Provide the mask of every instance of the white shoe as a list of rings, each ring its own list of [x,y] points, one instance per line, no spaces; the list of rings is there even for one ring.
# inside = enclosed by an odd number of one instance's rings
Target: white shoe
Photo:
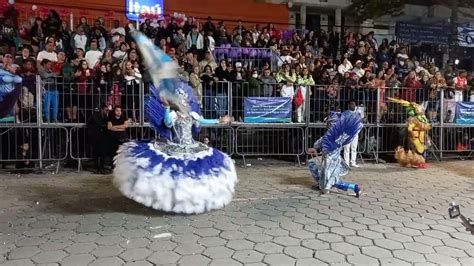
[[[351,164],[350,166],[356,168],[360,168],[360,166],[354,163],[355,164]]]

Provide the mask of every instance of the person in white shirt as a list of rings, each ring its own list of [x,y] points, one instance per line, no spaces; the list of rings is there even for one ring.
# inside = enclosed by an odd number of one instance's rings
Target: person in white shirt
[[[122,60],[127,54],[128,47],[127,43],[121,43],[120,46],[120,50],[116,50],[113,54],[112,56],[117,59]]]
[[[186,48],[189,50],[202,50],[204,47],[204,38],[202,34],[200,33],[199,32],[197,26],[193,25],[192,27],[192,31],[187,35],[186,42]]]
[[[352,142],[344,146],[344,159],[348,166],[349,165],[355,168],[359,168],[360,166],[356,164],[357,155],[358,141],[358,133],[354,138]],[[349,103],[349,110],[352,112],[356,113],[356,104],[355,100],[350,100]]]
[[[112,43],[114,43],[118,40],[120,36],[125,36],[126,34],[125,29],[122,27],[120,27],[120,23],[119,20],[114,20],[114,29],[113,27],[110,31],[110,35],[112,36]]]
[[[338,67],[338,74],[339,72],[342,76],[343,75],[347,72],[351,71],[353,67],[351,63],[348,59],[347,57],[344,57],[342,62]]]
[[[91,41],[90,46],[90,50],[86,52],[85,56],[85,60],[87,61],[89,68],[94,69],[96,65],[100,60],[103,54],[98,49],[98,47],[97,40],[95,39]]]
[[[78,26],[76,29],[76,34],[73,35],[72,45],[74,50],[75,49],[80,48],[85,51],[86,46],[88,39],[88,38],[84,32],[84,30],[82,26]]]
[[[362,64],[364,63],[360,60],[357,60],[355,64],[355,66],[352,70],[352,72],[356,74],[359,77],[357,78],[362,78],[365,74],[365,70],[362,69]]]
[[[43,60],[43,59],[47,59],[52,62],[56,62],[58,61],[57,54],[54,50],[55,46],[56,45],[52,42],[50,42],[46,44],[46,50],[44,50],[38,53],[37,57],[37,61],[39,65]]]

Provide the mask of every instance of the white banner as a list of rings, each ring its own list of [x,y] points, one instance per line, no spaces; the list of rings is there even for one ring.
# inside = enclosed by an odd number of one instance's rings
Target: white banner
[[[458,27],[457,29],[458,33],[458,37],[457,35],[458,41],[458,45],[462,47],[474,47],[474,28],[470,27]]]

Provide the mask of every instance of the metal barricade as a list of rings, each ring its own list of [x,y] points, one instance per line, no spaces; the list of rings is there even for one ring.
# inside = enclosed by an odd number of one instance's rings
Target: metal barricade
[[[20,170],[24,170],[36,168],[46,168],[52,165],[56,172],[59,170],[60,163],[68,157],[68,130],[64,127],[56,126],[42,127],[34,125],[20,125],[16,124],[11,126],[0,125],[0,140],[1,144],[0,153],[0,161],[2,164],[2,168],[7,169],[9,165],[15,165],[15,169]]]
[[[392,161],[395,148],[400,145],[409,147],[406,130],[407,109],[399,104],[386,102],[386,97],[392,97],[412,100],[425,108],[429,121],[434,127],[428,132],[427,147],[427,155],[436,158],[464,158],[472,156],[474,139],[473,126],[454,124],[455,103],[449,96],[453,93],[447,88],[432,92],[427,89],[400,88],[360,89],[348,87],[315,85],[307,88],[303,108],[299,110],[293,107],[292,123],[272,124],[244,124],[245,97],[279,97],[281,85],[276,83],[252,85],[247,82],[228,82],[216,81],[207,85],[203,84],[202,113],[205,118],[214,119],[230,114],[236,119],[232,125],[205,125],[197,139],[205,142],[231,155],[243,156],[244,162],[247,156],[296,156],[300,163],[300,158],[325,131],[324,119],[329,111],[346,110],[349,100],[354,99],[364,119],[364,127],[359,136],[358,152],[362,159],[374,158],[378,162],[380,156],[386,160]],[[51,162],[60,162],[69,158],[77,161],[80,170],[83,161],[93,158],[92,142],[94,137],[88,134],[87,123],[99,106],[106,104],[110,109],[119,104],[131,122],[128,132],[130,140],[147,140],[156,138],[156,134],[145,119],[144,101],[149,94],[148,84],[115,82],[110,84],[94,80],[66,82],[61,76],[52,84],[45,84],[38,75],[23,86],[18,103],[12,113],[11,119],[2,121],[0,125],[0,138],[2,142],[0,161],[4,164],[12,164],[22,160],[25,156],[37,166],[42,168]],[[20,158],[18,154],[25,142],[29,143],[28,151]]]
[[[233,83],[221,81],[216,81],[209,84],[203,83],[203,88],[202,105],[201,109],[203,117],[210,119],[218,119],[219,117],[231,114],[232,96],[231,88]]]
[[[284,124],[274,124],[270,125],[258,124],[253,125],[239,125],[235,130],[235,137],[236,141],[235,148],[235,154],[242,157],[245,165],[246,165],[245,160],[246,156],[296,156],[298,164],[302,164],[299,157],[305,153],[305,132],[303,127]]]
[[[473,156],[474,150],[474,126],[450,125],[446,125],[439,129],[441,133],[438,140],[440,153],[441,153],[440,157],[444,159],[449,158],[468,158]]]

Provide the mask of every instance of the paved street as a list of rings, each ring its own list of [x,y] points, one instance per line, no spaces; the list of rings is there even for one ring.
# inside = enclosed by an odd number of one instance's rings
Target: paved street
[[[466,232],[459,219],[450,220],[447,215],[448,204],[453,201],[460,203],[462,212],[470,217],[474,217],[474,161],[456,161],[433,165],[427,170],[401,169],[394,165],[379,165],[367,164],[351,173],[346,179],[363,184],[364,195],[360,200],[343,191],[322,196],[310,189],[312,181],[307,170],[284,163],[271,163],[265,160],[249,168],[238,168],[240,180],[234,202],[224,209],[205,214],[189,216],[164,214],[141,206],[123,197],[111,184],[111,177],[93,175],[88,173],[62,172],[58,175],[31,175],[27,176],[3,175],[0,184],[0,265],[155,265],[160,264],[177,265],[320,265],[324,264],[389,265],[431,264],[452,265],[474,265],[474,237]]]

